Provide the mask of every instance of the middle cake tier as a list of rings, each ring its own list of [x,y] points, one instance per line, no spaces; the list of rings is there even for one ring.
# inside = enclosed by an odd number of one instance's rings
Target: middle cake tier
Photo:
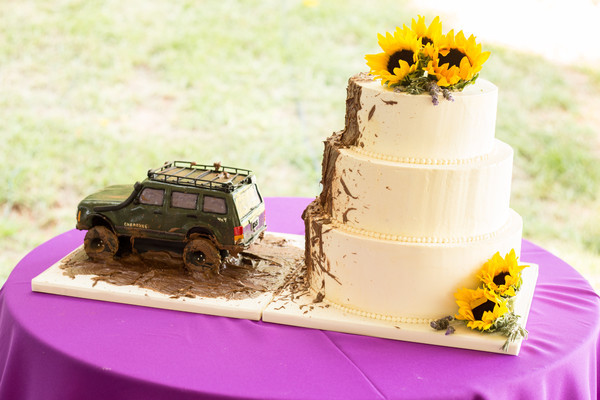
[[[370,158],[353,149],[340,146],[337,134],[327,140],[325,147],[324,174],[323,178],[324,186],[321,199],[325,211],[348,231],[389,240],[398,240],[414,242],[449,243],[482,239],[500,229],[508,220],[513,156],[512,147],[495,139],[492,151],[486,158],[470,164],[454,165],[434,165],[403,163]]]

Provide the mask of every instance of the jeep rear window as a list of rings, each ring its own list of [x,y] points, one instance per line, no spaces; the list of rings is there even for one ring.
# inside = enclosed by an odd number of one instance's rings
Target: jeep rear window
[[[154,205],[162,205],[164,196],[164,190],[160,189],[146,188],[141,192],[139,199],[141,204]]]
[[[261,200],[257,190],[256,185],[250,185],[245,189],[243,190],[235,196],[235,202],[238,212],[239,217],[242,218],[249,213],[257,206],[261,204]]]
[[[171,205],[176,208],[191,209],[196,209],[197,206],[198,194],[188,193],[173,191],[172,194]]]
[[[203,211],[206,212],[210,212],[220,214],[227,214],[227,209],[226,202],[224,198],[216,197],[206,195],[204,196]]]

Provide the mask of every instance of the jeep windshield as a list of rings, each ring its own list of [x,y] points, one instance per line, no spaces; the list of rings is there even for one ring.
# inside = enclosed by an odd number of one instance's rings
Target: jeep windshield
[[[261,204],[261,199],[257,189],[256,185],[252,184],[241,190],[241,191],[234,195],[234,199],[238,213],[240,219],[242,219],[248,214],[256,207]]]

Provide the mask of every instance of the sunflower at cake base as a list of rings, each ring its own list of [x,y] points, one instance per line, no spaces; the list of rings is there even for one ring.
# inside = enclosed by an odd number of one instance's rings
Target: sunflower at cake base
[[[468,327],[474,330],[489,331],[497,320],[509,312],[506,300],[503,300],[490,290],[486,288],[480,288],[474,289],[461,288],[455,295],[457,304],[459,308],[458,313],[455,317],[458,320],[466,321]]]
[[[438,105],[440,93],[445,99],[453,101],[451,91],[461,91],[467,86],[475,82],[482,67],[489,57],[491,53],[482,51],[482,45],[476,41],[476,36],[470,35],[467,39],[462,30],[455,34],[453,29],[442,35],[442,26],[439,17],[435,17],[428,27],[423,16],[419,16],[417,22],[413,19],[410,28],[405,25],[401,28],[397,28],[393,35],[388,32],[385,36],[378,33],[378,41],[383,53],[365,55],[371,74],[384,85],[399,91],[413,94],[430,93],[434,105]]]
[[[431,322],[431,327],[437,330],[446,330],[446,334],[454,333],[453,321],[460,321],[465,323],[468,328],[486,333],[492,333],[496,332],[507,337],[502,348],[505,352],[512,341],[527,337],[527,331],[519,322],[520,316],[514,313],[513,303],[522,283],[521,271],[528,265],[519,265],[513,248],[503,259],[498,252],[483,265],[477,276],[480,281],[481,285],[475,289],[461,288],[454,294],[458,308],[457,315],[449,316]]]
[[[501,257],[499,251],[489,260],[483,265],[477,276],[484,286],[495,293],[499,296],[505,298],[510,298],[516,296],[522,284],[522,278],[521,273],[528,265],[519,265],[517,256],[514,249],[507,254],[505,258]]]

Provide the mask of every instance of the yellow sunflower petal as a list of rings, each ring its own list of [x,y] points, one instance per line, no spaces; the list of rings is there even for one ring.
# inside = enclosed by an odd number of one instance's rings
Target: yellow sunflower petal
[[[441,35],[436,42],[438,49],[437,55],[433,52],[429,52],[428,54],[432,60],[431,66],[428,65],[428,73],[436,77],[440,86],[451,86],[463,82],[468,82],[472,80],[481,69],[482,65],[489,57],[489,52],[482,53],[481,48],[481,44],[476,43],[476,38],[472,35],[467,39],[463,31],[454,34],[454,30],[450,30],[446,35]],[[447,69],[443,67],[447,65]]]
[[[522,281],[521,272],[527,265],[518,265],[518,258],[513,248],[504,258],[498,252],[491,257],[482,267],[477,274],[478,279],[487,287],[494,292],[503,297],[510,297],[515,296],[517,291],[520,287]]]
[[[395,85],[400,84],[405,77],[417,69],[418,54],[421,48],[421,40],[411,31],[407,29],[401,30],[398,28],[393,35],[388,32],[384,35],[378,33],[378,42],[384,53],[367,55],[365,58],[371,74],[375,76],[376,79],[380,79],[382,84],[387,85]]]
[[[459,69],[459,75],[461,79],[465,80],[465,81],[470,79],[471,78],[469,75],[471,72],[471,65],[467,56],[466,56],[462,58]]]
[[[494,324],[496,320],[509,311],[506,301],[500,299],[490,290],[482,288],[478,288],[474,290],[462,288],[455,293],[456,302],[459,307],[458,313],[455,315],[455,319],[467,321],[467,326],[472,329],[487,330]],[[477,314],[481,315],[478,320],[473,311],[477,309]]]
[[[433,19],[429,26],[426,25],[424,16],[418,16],[417,20],[412,19],[411,25],[411,29],[419,38],[423,39],[422,41],[423,45],[430,43],[435,43],[437,39],[442,33],[442,25],[438,15]]]
[[[371,71],[387,70],[387,65],[389,61],[389,56],[385,53],[379,53],[377,54],[366,55],[365,58]]]

